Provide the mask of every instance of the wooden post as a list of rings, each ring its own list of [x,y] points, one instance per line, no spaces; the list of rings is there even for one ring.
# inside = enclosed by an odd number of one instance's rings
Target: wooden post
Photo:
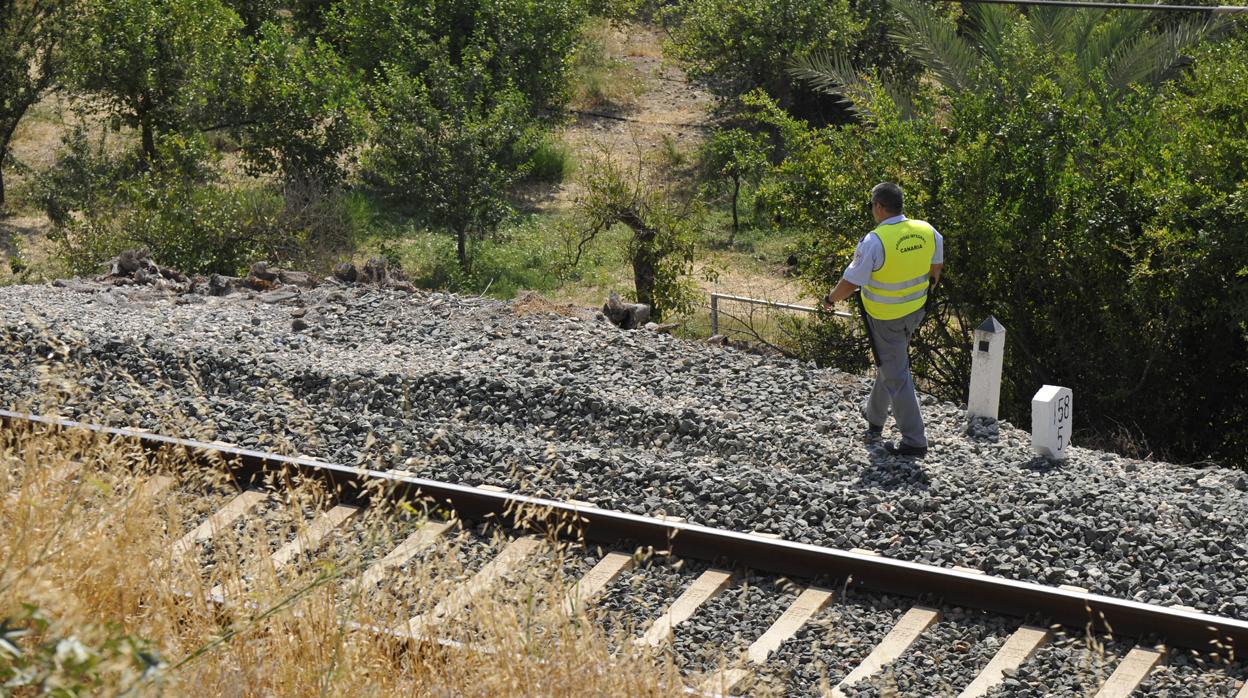
[[[1072,391],[1068,388],[1058,386],[1044,385],[1032,399],[1032,434],[1033,450],[1047,457],[1060,460],[1066,458],[1066,450],[1070,444],[1073,416],[1072,408],[1073,400]]]
[[[972,348],[972,369],[967,411],[969,417],[977,416],[990,418],[994,420],[998,418],[999,401],[1006,329],[991,314],[974,332],[974,344]]]

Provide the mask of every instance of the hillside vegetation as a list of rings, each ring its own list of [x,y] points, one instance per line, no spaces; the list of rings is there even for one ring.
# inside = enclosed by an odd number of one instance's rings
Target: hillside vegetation
[[[705,289],[752,287],[789,301],[820,296],[835,282],[857,238],[870,228],[866,191],[880,179],[902,183],[911,216],[929,219],[946,235],[948,273],[920,338],[915,367],[924,388],[941,399],[962,402],[969,371],[969,330],[991,313],[1009,328],[1003,416],[1025,424],[1030,396],[1043,383],[1067,385],[1077,392],[1082,441],[1175,460],[1243,463],[1248,423],[1248,247],[1243,244],[1248,156],[1248,43],[1242,23],[1166,13],[939,6],[919,0],[631,0],[627,2],[480,0],[27,0],[0,4],[0,202],[9,280],[21,282],[70,273],[88,275],[123,248],[147,247],[158,262],[189,273],[239,275],[255,260],[324,272],[343,259],[377,254],[402,264],[418,285],[507,297],[525,288],[590,304],[615,289],[654,304],[657,317],[684,319],[690,335],[704,330]],[[867,352],[858,325],[819,315],[805,322],[758,318],[757,335],[791,353],[846,369],[865,369]]]

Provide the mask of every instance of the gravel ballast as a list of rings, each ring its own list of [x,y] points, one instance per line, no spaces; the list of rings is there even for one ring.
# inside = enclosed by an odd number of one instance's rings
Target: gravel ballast
[[[642,331],[624,332],[589,315],[517,314],[507,303],[435,293],[394,291],[358,285],[325,285],[275,297],[238,292],[224,298],[182,295],[149,287],[110,288],[74,281],[68,287],[16,286],[0,289],[0,331],[5,338],[0,367],[0,403],[117,424],[319,457],[336,462],[403,469],[426,477],[592,501],[600,506],[643,514],[667,513],[712,526],[777,533],[789,539],[844,548],[868,548],[892,557],[948,566],[963,565],[1008,578],[1085,587],[1095,592],[1152,603],[1189,605],[1210,613],[1248,618],[1248,474],[1140,461],[1074,447],[1063,464],[1035,457],[1026,432],[1004,423],[968,436],[966,414],[953,404],[922,398],[932,446],[925,461],[898,460],[862,443],[858,404],[871,386],[869,378]]]

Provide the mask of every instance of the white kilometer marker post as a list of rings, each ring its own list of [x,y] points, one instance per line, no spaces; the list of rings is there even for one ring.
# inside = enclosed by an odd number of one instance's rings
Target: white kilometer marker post
[[[1066,451],[1070,444],[1072,425],[1072,391],[1068,388],[1049,385],[1044,385],[1032,399],[1032,436],[1033,450],[1049,458],[1061,460],[1066,458]]]
[[[972,369],[967,407],[968,416],[976,416],[997,419],[998,413],[1006,329],[991,314],[974,332],[974,344],[972,350]]]

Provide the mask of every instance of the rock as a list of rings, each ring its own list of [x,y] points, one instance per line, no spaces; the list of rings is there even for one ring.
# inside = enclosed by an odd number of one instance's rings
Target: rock
[[[650,320],[651,310],[647,304],[631,304],[622,302],[617,292],[612,292],[602,308],[603,315],[613,324],[622,329],[635,329],[645,327]]]
[[[285,285],[292,285],[307,288],[312,288],[316,286],[316,282],[312,275],[306,272],[288,271],[279,271],[277,276],[279,281]]]
[[[357,279],[359,275],[355,265],[348,262],[344,262],[337,265],[334,270],[333,276],[338,280],[349,283],[354,283]]]
[[[297,318],[292,319],[292,331],[297,333],[308,329],[309,325],[307,321],[302,318]]]
[[[646,328],[650,329],[659,334],[670,334],[680,327],[680,323],[673,322],[671,323],[666,323],[660,324],[648,323]],[[652,328],[651,325],[655,325]]]
[[[296,299],[300,297],[300,292],[294,288],[284,288],[262,294],[259,298],[260,302],[268,304],[276,304]]]
[[[213,273],[208,280],[208,295],[213,296],[227,296],[235,290],[238,279]]]
[[[277,282],[279,278],[279,274],[269,270],[267,262],[262,262],[253,263],[249,270],[249,277],[271,283]]]
[[[728,341],[728,337],[724,335],[720,334],[710,336],[706,341],[708,344],[722,346],[727,345]]]

